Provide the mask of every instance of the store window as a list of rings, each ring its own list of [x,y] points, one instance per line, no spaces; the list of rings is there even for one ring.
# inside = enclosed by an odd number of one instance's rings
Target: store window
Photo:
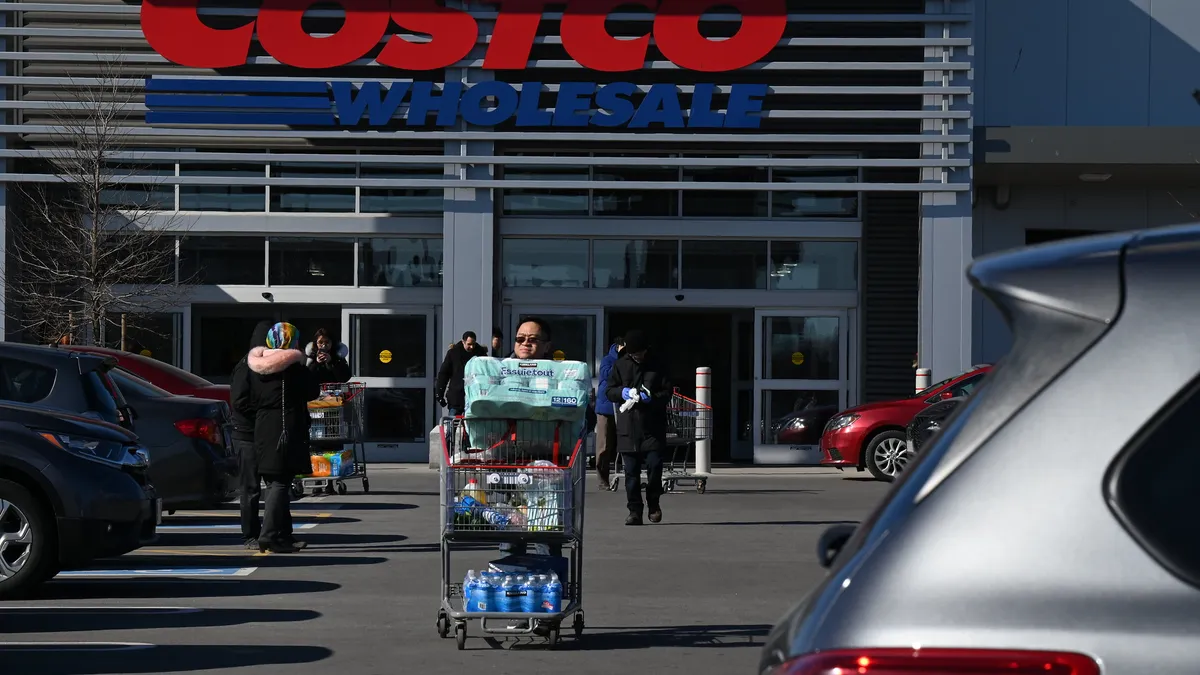
[[[356,196],[354,187],[318,187],[321,179],[354,179],[356,175],[355,165],[334,164],[313,162],[314,163],[279,163],[271,166],[271,176],[275,178],[302,178],[316,181],[318,185],[296,186],[273,186],[270,192],[270,207],[272,212],[302,212],[351,213],[355,211]]]
[[[620,189],[619,182],[678,182],[680,178],[680,168],[667,166],[640,166],[598,166],[593,169],[593,178],[597,181],[614,181],[615,185],[594,188],[592,192],[593,215],[612,217],[668,217],[677,216],[679,211],[679,192],[675,190]]]
[[[840,390],[762,390],[761,395],[761,403],[766,423],[762,427],[761,443],[786,445],[797,444],[812,444],[819,436],[799,425],[793,414],[808,409],[820,407],[831,407],[836,408],[840,406]]]
[[[266,187],[261,185],[180,185],[180,210],[187,211],[241,212],[262,212],[266,210]],[[253,178],[260,179],[266,175],[266,167],[262,164],[197,164],[199,165],[180,165],[180,176],[219,177],[227,179],[232,183],[240,179]]]
[[[405,216],[422,215],[441,215],[443,211],[444,192],[443,188],[419,187],[362,187],[360,191],[360,202],[359,211],[363,213]],[[390,165],[362,164],[358,175],[365,180],[436,180],[444,178],[442,165]]]
[[[698,190],[684,190],[683,195],[683,215],[689,217],[708,217],[731,218],[768,217],[769,194],[764,191]],[[684,182],[763,183],[768,182],[767,157],[762,155],[762,165],[751,167],[683,167],[683,178]],[[757,157],[752,155],[744,155],[741,157]]]
[[[683,288],[694,289],[752,289],[765,290],[767,286],[767,241],[711,240],[685,240],[682,244],[682,274]]]
[[[763,339],[762,364],[763,378],[773,380],[837,380],[841,378],[841,364],[840,342],[841,320],[835,316],[814,316],[810,317],[767,317],[763,319]]]
[[[121,285],[130,284],[151,285],[175,283],[176,274],[176,258],[175,235],[163,230],[147,230],[134,234],[122,234],[109,244],[103,247],[114,269],[109,282]]]
[[[110,313],[106,315],[105,346],[138,354],[175,366],[181,366],[180,349],[182,337],[182,315],[178,313],[124,314],[124,340],[122,340],[122,315],[118,313]]]
[[[261,285],[265,282],[265,239],[261,237],[209,236],[188,236],[181,239],[179,264],[180,282],[196,284]]]
[[[776,290],[856,290],[858,286],[858,243],[850,241],[772,241],[771,246],[771,289]]]
[[[381,388],[371,387],[366,390],[364,412],[365,437],[369,442],[384,443],[402,443],[423,441],[426,435],[427,403],[428,390],[424,387],[416,388]]]
[[[504,286],[511,287],[584,288],[589,287],[589,241],[585,239],[541,239],[505,238],[502,247]]]
[[[269,278],[272,285],[325,286],[354,286],[354,241],[350,239],[316,238],[288,238],[271,238],[270,248]]]
[[[352,335],[350,345],[352,373],[357,377],[400,378],[423,378],[427,376],[428,345],[427,336],[427,317],[422,315],[354,314],[351,323]]]
[[[359,286],[406,287],[442,287],[443,243],[442,238],[376,238],[359,240]]]
[[[105,162],[104,168],[108,173],[105,179],[108,184],[100,193],[100,205],[106,207],[139,210],[175,211],[175,185],[167,180],[175,176],[175,165],[141,164],[122,162]]]
[[[615,240],[602,239],[593,241],[593,288],[677,288],[679,281],[679,242],[675,240]]]
[[[510,188],[504,190],[502,201],[502,214],[508,216],[588,216],[590,195],[587,189]],[[585,165],[571,166],[544,166],[511,165],[503,167],[504,180],[515,181],[587,181],[590,177],[589,167]]]
[[[781,218],[857,218],[859,214],[859,193],[852,191],[843,192],[827,191],[778,191],[772,193],[772,217]],[[775,183],[841,183],[852,184],[859,181],[859,169],[775,167],[771,172],[771,180]]]

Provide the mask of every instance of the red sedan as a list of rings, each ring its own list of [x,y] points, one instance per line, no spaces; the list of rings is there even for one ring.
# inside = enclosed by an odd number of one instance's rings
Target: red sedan
[[[929,405],[942,400],[969,395],[990,370],[991,366],[984,365],[938,383],[909,398],[867,404],[849,409],[833,417],[827,424],[821,437],[822,465],[867,470],[879,480],[891,481],[910,459],[906,447],[906,427],[919,412]]]
[[[104,347],[76,345],[69,345],[62,348],[114,357],[117,361],[120,368],[130,372],[173,394],[230,402],[229,386],[215,384],[203,378],[169,364],[142,355]]]

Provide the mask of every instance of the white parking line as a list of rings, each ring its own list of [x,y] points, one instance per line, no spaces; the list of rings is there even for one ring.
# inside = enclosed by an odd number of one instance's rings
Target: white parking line
[[[51,652],[55,653],[70,652],[108,652],[142,650],[154,648],[156,645],[149,643],[121,642],[0,642],[0,652],[8,651],[31,652]]]
[[[175,578],[218,577],[245,577],[254,573],[259,568],[255,567],[231,568],[194,568],[119,569],[83,570],[61,572],[56,579],[141,578]]]

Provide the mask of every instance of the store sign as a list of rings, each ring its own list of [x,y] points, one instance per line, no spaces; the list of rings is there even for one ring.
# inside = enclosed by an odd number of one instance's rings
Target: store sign
[[[148,88],[148,123],[307,124],[322,126],[383,126],[402,115],[409,124],[449,126],[460,120],[482,127],[513,121],[516,126],[664,128],[758,128],[766,85],[732,84],[724,113],[714,111],[715,84],[697,84],[689,111],[682,109],[677,86],[657,83],[635,104],[638,87],[632,83],[563,82],[552,111],[538,107],[542,84],[528,81],[519,87],[496,81],[465,85],[453,81],[438,87],[419,81],[367,82],[356,88],[347,83],[298,80],[237,80],[224,85],[225,78],[189,80],[154,78]],[[238,27],[218,28],[201,19],[200,0],[143,0],[141,26],[149,45],[167,60],[188,68],[216,69],[246,66],[255,34],[262,49],[280,64],[298,69],[321,70],[349,65],[365,58],[384,43],[373,58],[380,65],[408,71],[441,70],[466,60],[480,39],[477,20],[464,10],[445,7],[437,0],[339,0],[346,17],[334,34],[325,36],[310,35],[301,20],[317,0],[263,0],[256,15]],[[494,0],[499,11],[480,66],[485,70],[526,71],[543,14],[551,4],[563,7],[559,36],[565,52],[585,69],[606,74],[643,70],[652,38],[663,57],[682,70],[718,74],[746,68],[766,57],[782,38],[788,22],[785,0],[566,0]],[[613,10],[635,4],[656,12],[651,33],[635,39],[612,37],[605,24]],[[735,35],[721,40],[708,39],[700,30],[700,16],[709,9],[734,8],[743,18]],[[430,35],[429,41],[414,42],[394,34],[392,23],[407,31]]]

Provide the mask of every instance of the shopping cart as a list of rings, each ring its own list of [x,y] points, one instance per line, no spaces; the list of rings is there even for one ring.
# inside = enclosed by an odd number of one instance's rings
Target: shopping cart
[[[319,398],[308,403],[310,422],[309,441],[314,470],[313,474],[297,477],[293,485],[293,495],[300,497],[310,490],[314,496],[323,493],[347,494],[347,481],[360,480],[364,494],[369,492],[363,428],[365,386],[362,382],[324,384]]]
[[[713,416],[711,406],[704,404],[682,395],[676,389],[667,408],[667,429],[666,442],[671,454],[670,463],[664,467],[662,481],[664,492],[673,492],[683,483],[691,483],[698,493],[704,494],[707,484],[707,476],[696,476],[695,471],[695,446],[697,441],[708,440],[711,436]],[[616,469],[611,479],[609,489],[615,491],[619,489],[623,467],[623,456],[619,453],[615,463]],[[639,488],[646,488],[643,481]]]
[[[459,650],[464,648],[469,621],[478,620],[485,639],[495,646],[500,640],[544,635],[552,648],[560,643],[560,628],[570,617],[576,638],[585,628],[582,598],[582,568],[586,463],[583,441],[587,430],[583,422],[483,419],[448,418],[442,426],[441,511],[442,600],[437,617],[438,634],[445,639],[453,630]],[[567,558],[561,583],[561,604],[552,605],[544,612],[497,611],[514,602],[520,606],[526,592],[502,587],[482,609],[467,584],[454,581],[451,560],[453,551],[505,543],[560,545]],[[541,607],[531,600],[527,608]]]
[[[711,406],[679,394],[677,390],[673,395],[667,409],[667,444],[672,454],[670,465],[664,467],[663,478],[664,491],[672,492],[682,483],[692,483],[697,492],[702,494],[706,491],[707,477],[695,475],[695,450],[697,442],[707,440],[711,437],[713,419]]]

